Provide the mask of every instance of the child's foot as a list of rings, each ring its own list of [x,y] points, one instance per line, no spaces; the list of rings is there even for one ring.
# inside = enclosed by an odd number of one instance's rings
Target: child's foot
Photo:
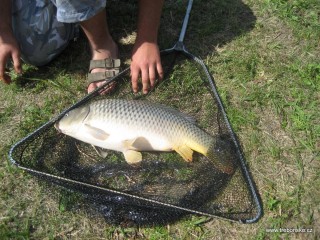
[[[105,80],[107,80],[113,77],[119,73],[120,63],[120,59],[118,59],[118,49],[116,44],[113,42],[109,45],[113,46],[109,49],[105,49],[93,50],[92,55],[92,59],[90,62],[89,72],[87,77],[88,83],[88,93],[92,92],[97,88],[105,84]],[[115,89],[116,84],[117,83],[113,82],[105,89],[100,92],[100,94],[105,94],[109,93]]]

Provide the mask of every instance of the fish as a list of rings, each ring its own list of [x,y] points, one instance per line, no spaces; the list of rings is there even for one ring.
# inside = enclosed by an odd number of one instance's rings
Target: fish
[[[221,153],[225,153],[228,149],[221,151],[221,142],[217,148],[217,139],[197,126],[194,118],[171,107],[144,100],[102,99],[71,110],[55,123],[55,127],[58,131],[74,138],[92,145],[98,147],[100,154],[105,156],[104,149],[106,149],[122,152],[127,163],[133,165],[142,162],[142,156],[141,152],[153,152],[151,151],[163,152],[176,151],[186,162],[192,162],[193,156],[193,152],[195,151],[205,156],[212,161],[217,169],[225,173],[230,174],[234,172],[233,160],[227,156],[222,156]]]

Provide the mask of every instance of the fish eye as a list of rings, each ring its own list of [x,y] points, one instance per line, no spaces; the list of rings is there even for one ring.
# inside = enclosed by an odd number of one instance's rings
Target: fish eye
[[[67,113],[66,112],[65,117],[68,117],[69,115],[69,113]]]

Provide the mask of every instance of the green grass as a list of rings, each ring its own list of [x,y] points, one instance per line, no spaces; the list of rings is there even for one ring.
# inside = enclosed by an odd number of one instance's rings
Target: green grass
[[[319,157],[320,143],[319,100],[320,80],[320,29],[319,20],[320,6],[317,0],[286,0],[204,1],[195,1],[186,36],[186,45],[189,50],[203,59],[214,77],[231,123],[241,143],[245,156],[262,199],[264,208],[264,216],[258,223],[246,225],[198,216],[188,216],[175,223],[163,226],[135,228],[108,225],[101,219],[93,219],[83,212],[68,211],[68,207],[75,200],[63,194],[47,193],[35,179],[9,163],[7,155],[11,145],[43,124],[86,94],[85,77],[90,58],[85,40],[81,39],[74,43],[56,60],[47,66],[40,68],[24,65],[25,74],[8,87],[0,83],[0,157],[0,239],[96,239],[100,238],[115,239],[316,239],[320,232],[320,189],[320,163]],[[158,95],[158,100],[165,101],[186,111],[200,114],[202,108],[209,110],[209,106],[200,107],[196,104],[192,109],[183,109],[183,103],[197,94],[204,97],[198,104],[206,101],[204,89],[196,83],[192,64],[187,63],[173,73],[165,87],[170,90]],[[135,31],[134,21],[137,7],[134,3],[119,2],[122,8],[111,6],[117,17],[112,20],[112,10],[109,18],[112,32],[119,44],[123,60],[129,59],[132,42],[127,42],[128,35]],[[177,40],[187,1],[166,1],[159,39],[161,48],[170,47]],[[314,233],[268,233],[266,228],[312,228]],[[184,97],[178,101],[173,97],[178,89]],[[182,72],[191,72],[184,78]]]

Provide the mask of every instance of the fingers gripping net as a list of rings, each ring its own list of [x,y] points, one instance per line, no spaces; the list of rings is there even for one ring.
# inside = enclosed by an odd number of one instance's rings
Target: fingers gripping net
[[[95,93],[87,96],[69,109],[103,98],[117,98],[130,99],[141,98],[173,107],[194,117],[197,121],[197,125],[215,137],[217,141],[225,152],[224,157],[232,160],[236,170],[230,175],[219,171],[209,159],[195,152],[193,162],[187,163],[176,152],[164,153],[143,153],[143,161],[139,167],[134,167],[127,164],[121,153],[110,151],[105,159],[99,156],[91,145],[77,140],[58,132],[53,125],[68,109],[19,142],[11,149],[10,154],[11,161],[21,168],[45,181],[62,187],[77,196],[69,204],[72,208],[94,209],[109,221],[116,223],[154,224],[171,222],[184,215],[192,213],[223,218],[246,223],[255,221],[260,217],[261,209],[253,185],[242,158],[240,148],[228,123],[221,103],[208,73],[201,61],[191,57],[175,59],[176,54],[167,53],[162,59],[167,78],[146,96],[135,97],[131,92],[130,79],[127,69],[111,81],[118,81],[118,91],[111,96],[100,96]]]

